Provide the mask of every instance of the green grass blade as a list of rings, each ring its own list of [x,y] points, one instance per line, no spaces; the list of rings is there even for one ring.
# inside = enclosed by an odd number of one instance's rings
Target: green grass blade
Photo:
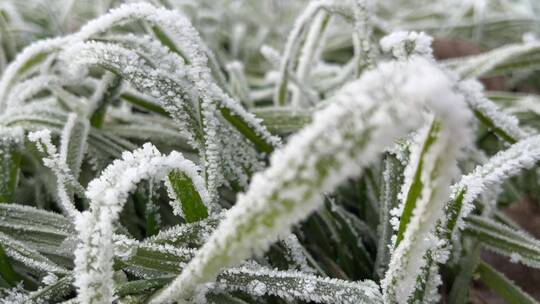
[[[169,116],[169,113],[162,108],[157,102],[152,101],[146,97],[141,94],[137,94],[132,92],[124,92],[119,96],[124,100],[129,102],[141,108],[149,111],[155,113],[159,114],[163,116]]]
[[[21,279],[15,271],[14,271],[9,258],[8,257],[5,252],[2,245],[0,243],[0,275],[9,285],[13,287],[16,286],[17,282]]]
[[[223,217],[223,213],[217,213],[219,214],[214,214],[204,219],[194,222],[185,224],[177,225],[167,229],[162,230],[156,235],[149,238],[144,241],[156,244],[168,244],[177,247],[194,248],[198,248],[203,245],[207,237],[217,226],[219,222]]]
[[[413,214],[414,208],[415,210],[417,200],[419,200],[422,194],[423,184],[421,180],[421,176],[424,164],[424,159],[431,146],[436,142],[441,123],[434,121],[430,126],[427,136],[423,142],[416,168],[414,168],[413,180],[411,181],[410,186],[406,191],[407,194],[404,199],[404,204],[403,211],[400,217],[395,246],[397,247],[403,239],[405,232]]]
[[[390,211],[394,208],[398,206],[399,202],[398,195],[400,191],[400,188],[403,183],[403,174],[405,167],[403,163],[394,155],[392,153],[388,153],[384,156],[383,163],[383,179],[381,185],[379,216],[378,237],[377,254],[374,268],[376,275],[380,278],[384,277],[386,271],[390,260],[390,254],[391,238],[393,233],[393,229],[390,222],[391,216]]]
[[[524,70],[531,70],[540,66],[540,43],[536,42],[527,43],[504,46],[481,54],[462,59],[458,59],[450,63],[450,64],[459,75],[464,78],[474,78],[493,75],[507,74]]]
[[[495,124],[492,119],[491,119],[486,115],[480,111],[478,110],[474,110],[473,112],[476,118],[484,125],[490,130],[507,142],[511,144],[515,143],[517,141],[514,137],[510,135],[501,128],[496,125]]]
[[[164,286],[172,280],[172,278],[157,278],[153,279],[138,280],[132,281],[121,284],[115,288],[115,296],[122,297],[127,295],[140,294],[147,293],[147,292],[155,290]]]
[[[73,285],[73,275],[70,274],[58,279],[55,283],[51,284],[31,293],[28,300],[32,300],[37,302],[42,301],[50,303],[55,303],[59,301],[68,295],[74,290]]]
[[[252,129],[246,121],[240,116],[233,113],[230,109],[225,107],[221,107],[220,111],[225,119],[235,128],[250,141],[254,144],[257,150],[261,152],[271,153],[274,149],[273,145],[269,143],[258,135],[256,131]]]
[[[223,289],[227,291],[239,290],[255,296],[269,295],[274,296],[281,296],[290,300],[295,299],[308,302],[345,304],[346,303],[382,303],[382,301],[378,285],[372,281],[367,280],[363,281],[348,281],[315,276],[295,271],[277,271],[262,267],[252,269],[243,267],[229,269],[223,272],[218,276],[216,284],[218,289]]]
[[[171,50],[173,52],[179,55],[188,65],[190,64],[189,60],[183,52],[176,45],[170,37],[165,32],[165,31],[158,26],[157,25],[153,25],[152,27],[151,25],[151,30],[158,40]]]
[[[86,153],[88,135],[90,127],[88,121],[80,118],[74,114],[70,114],[62,132],[61,141],[60,156],[65,162],[70,170],[71,174],[76,178],[78,178],[85,153]]]
[[[0,203],[11,202],[18,182],[19,173],[19,169],[21,158],[20,150],[23,142],[23,133],[21,129],[1,129],[0,134]]]
[[[479,241],[488,248],[496,252],[510,257],[512,261],[521,262],[525,264],[536,268],[540,268],[540,241],[532,237],[525,232],[496,222],[486,218],[475,216],[470,216],[464,220],[466,224],[464,231],[465,234],[473,237]]]
[[[194,185],[193,182],[187,175],[180,171],[172,171],[168,176],[172,189],[182,208],[184,219],[189,223],[195,222],[204,219],[208,217],[208,211],[200,195]]]
[[[165,244],[166,245],[148,242],[139,244],[132,243],[131,254],[116,260],[118,263],[117,268],[123,268],[137,276],[148,278],[163,276],[172,276],[181,272],[184,266],[194,255],[194,250]]]
[[[254,109],[255,116],[263,120],[263,125],[271,132],[277,134],[289,134],[298,131],[311,122],[311,111],[297,111],[291,108],[272,108],[270,109]]]
[[[63,112],[48,109],[47,107],[29,107],[27,108],[24,107],[1,116],[1,121],[4,126],[11,127],[20,127],[24,129],[33,131],[45,128],[56,134],[60,135],[65,124],[68,118],[67,114]],[[88,145],[107,157],[120,157],[123,151],[136,149],[131,143],[113,134],[107,133],[95,128],[90,128],[88,136]]]
[[[106,73],[101,80],[96,89],[98,95],[93,97],[91,101],[92,102],[91,107],[88,114],[90,115],[90,126],[97,128],[101,128],[103,125],[108,107],[110,103],[114,101],[118,96],[122,87],[122,83],[121,78],[115,75],[108,73]]]
[[[15,238],[29,248],[37,251],[48,256],[60,257],[64,260],[71,261],[73,252],[64,242],[68,238],[75,238],[75,231],[70,221],[62,215],[28,206],[12,204],[0,204],[0,216],[3,220],[0,223],[0,232],[4,233],[12,238]]]
[[[538,302],[502,274],[486,263],[484,262],[480,262],[477,268],[476,273],[479,277],[481,281],[497,294],[507,301],[510,304],[538,304]]]
[[[0,233],[0,244],[4,247],[4,251],[7,256],[28,268],[29,269],[38,273],[46,273],[65,274],[69,271],[55,263],[35,250],[30,248],[23,243],[3,233]]]
[[[466,303],[470,296],[470,286],[475,271],[480,260],[480,247],[477,241],[474,241],[470,243],[465,243],[466,249],[465,253],[460,258],[458,262],[458,271],[451,288],[449,296],[449,304],[457,304]]]

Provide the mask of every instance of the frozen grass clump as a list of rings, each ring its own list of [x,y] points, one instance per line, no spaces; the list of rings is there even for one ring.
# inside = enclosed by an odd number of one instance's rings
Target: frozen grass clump
[[[524,85],[538,92],[535,81],[540,61],[536,4],[526,1],[457,2],[453,1],[280,1],[100,1],[33,1],[33,5],[11,0],[0,2],[0,303],[333,303],[439,303],[444,295],[452,304],[468,302],[472,280],[477,277],[510,303],[536,303],[532,297],[481,259],[478,248],[485,248],[532,268],[540,268],[540,242],[499,211],[524,197],[539,198],[540,123],[536,95],[509,92]],[[479,45],[485,53],[439,61],[432,47],[439,38]],[[506,92],[489,91],[480,80],[503,75]]]

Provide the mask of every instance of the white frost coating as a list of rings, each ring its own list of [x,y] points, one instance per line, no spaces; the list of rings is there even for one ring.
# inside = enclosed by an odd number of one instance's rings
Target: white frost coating
[[[43,273],[67,274],[69,271],[56,264],[35,250],[30,248],[25,244],[1,232],[0,233],[0,242],[4,249],[7,256],[33,269],[35,269]]]
[[[469,215],[474,208],[473,201],[483,192],[502,183],[508,178],[518,174],[521,170],[533,167],[540,158],[540,134],[521,140],[506,150],[498,152],[495,156],[491,157],[486,164],[478,167],[471,173],[461,178],[460,182],[452,186],[452,193],[451,197],[454,201],[460,192],[464,191],[462,206],[457,221],[457,229],[464,229],[464,224],[463,219]]]
[[[52,142],[50,130],[46,129],[29,133],[28,138],[30,141],[36,143],[37,149],[48,157],[43,158],[44,165],[53,171],[57,179],[57,187],[60,205],[66,215],[72,219],[74,219],[80,212],[76,209],[73,201],[67,191],[66,186],[68,184],[75,187],[75,191],[80,193],[84,192],[72,174],[63,157],[58,152],[56,147]],[[71,120],[76,119],[76,114],[71,114],[70,116]],[[69,117],[66,127],[69,127]]]
[[[319,11],[324,7],[329,5],[334,1],[330,0],[317,0],[309,3],[301,14],[296,19],[290,34],[289,35],[282,56],[279,71],[279,77],[276,85],[275,92],[274,101],[276,105],[283,105],[284,100],[282,98],[282,94],[286,94],[287,90],[287,79],[292,71],[291,70],[291,64],[296,59],[295,57],[299,49],[301,41],[300,37],[305,33],[307,26]]]
[[[298,59],[297,76],[298,81],[302,83],[308,80],[309,72],[315,60],[314,56],[317,55],[317,45],[321,45],[321,36],[324,35],[325,24],[324,23],[328,22],[328,12],[324,11],[319,11],[314,19],[308,32],[302,49],[300,55]]]
[[[370,0],[354,0],[356,5],[353,5],[355,24],[356,33],[353,37],[353,41],[355,49],[355,56],[358,60],[357,67],[357,75],[361,72],[360,69],[367,67],[372,68],[374,64],[374,49],[370,40],[373,33],[373,29],[374,3]]]
[[[413,31],[411,32],[399,31],[390,34],[382,38],[380,42],[381,47],[384,52],[391,52],[394,57],[398,59],[404,59],[414,55],[424,56],[428,58],[433,58],[431,45],[433,39],[423,32],[418,33]]]
[[[362,282],[354,282],[325,277],[321,277],[296,271],[282,271],[274,270],[262,267],[247,267],[232,268],[228,269],[218,276],[216,283],[213,284],[213,289],[228,291],[242,291],[255,296],[272,295],[276,296],[288,302],[293,302],[299,300],[318,303],[337,304],[382,303],[379,288],[375,282],[367,280]]]
[[[441,296],[439,292],[439,286],[441,286],[443,282],[441,276],[439,272],[439,264],[436,262],[431,264],[424,279],[425,287],[424,297],[421,303],[441,303]],[[439,261],[441,260],[436,260]]]
[[[87,119],[79,119],[77,113],[70,113],[65,124],[61,134],[60,160],[69,167],[71,165],[70,169],[72,174],[75,178],[79,177],[80,169],[87,146],[87,138],[90,126]],[[76,146],[74,146],[73,141],[75,141]],[[77,153],[74,156],[73,153]]]
[[[253,107],[253,102],[250,98],[250,93],[249,84],[246,77],[245,70],[243,63],[239,61],[232,61],[225,66],[229,76],[229,84],[231,88],[236,95],[245,105],[249,107]]]
[[[519,126],[519,121],[514,117],[499,110],[497,106],[484,95],[484,90],[481,83],[473,79],[458,82],[458,89],[460,93],[464,95],[467,102],[472,109],[491,121],[493,125],[510,138],[502,138],[506,140],[518,140],[526,137],[527,135]],[[431,46],[432,38],[424,33],[408,32],[396,32],[382,38],[380,42],[383,51],[392,53],[398,60],[404,60],[414,55],[422,56],[428,59],[434,60]]]
[[[69,36],[39,41],[25,48],[8,67],[3,74],[0,80],[0,110],[4,110],[6,97],[9,91],[9,87],[13,82],[21,68],[30,60],[34,58],[38,55],[56,51],[74,43],[88,39],[93,36],[109,29],[114,26],[136,19],[145,19],[156,24],[164,24],[170,29],[176,29],[180,28],[180,35],[187,32],[189,37],[198,37],[195,31],[185,17],[178,12],[164,9],[157,9],[152,5],[145,3],[137,3],[133,4],[126,4],[112,10],[107,14],[98,18],[93,20],[83,27],[79,32]],[[189,50],[188,55],[196,55],[198,50],[193,49],[200,44],[198,39],[197,43],[185,43]],[[199,63],[205,66],[205,62],[201,62],[201,60],[194,60],[195,63]],[[187,38],[188,41],[193,42]]]
[[[181,12],[161,8],[157,8],[152,5],[147,3],[139,2],[140,3],[125,4],[113,9],[107,14],[91,21],[81,28],[79,32],[72,35],[73,42],[83,41],[96,34],[104,32],[115,26],[138,20],[145,20],[153,25],[161,27],[168,35],[172,35],[175,43],[179,44],[182,54],[190,63],[190,68],[192,73],[200,76],[208,73],[206,52],[202,46],[203,44],[197,32],[186,17]]]
[[[125,260],[133,255],[136,250],[140,245],[135,239],[128,238],[127,236],[119,234],[114,234],[113,237],[114,256],[118,257]]]
[[[223,213],[219,213],[213,214],[206,218],[192,223],[186,223],[162,230],[158,234],[145,239],[144,243],[150,243],[159,244],[163,243],[178,244],[182,244],[183,247],[192,247],[190,246],[198,247],[204,244],[212,232],[217,226],[219,221],[223,218]]]
[[[94,179],[88,186],[86,193],[91,202],[90,210],[84,212],[78,215],[75,222],[80,241],[75,252],[75,284],[78,290],[78,302],[83,303],[110,303],[113,299],[113,239],[114,223],[117,219],[129,194],[141,180],[151,178],[162,181],[172,170],[181,170],[191,179],[203,202],[207,203],[208,199],[203,179],[199,176],[197,166],[190,161],[185,159],[180,153],[174,151],[167,156],[163,156],[151,143],[145,143],[143,147],[132,152],[123,152],[121,160],[116,160],[104,170],[100,178]]]
[[[403,184],[401,176],[403,175],[403,169],[406,165],[408,157],[408,146],[401,144],[397,144],[387,150],[388,156],[384,157],[382,168],[382,179],[380,189],[380,194],[379,212],[380,222],[377,228],[377,235],[378,239],[377,246],[377,253],[374,267],[377,273],[380,278],[384,277],[384,273],[389,260],[391,251],[393,247],[392,234],[396,230],[399,223],[393,225],[391,220],[392,216],[391,211],[393,206],[397,205],[399,201],[397,197],[399,193],[398,185]],[[394,157],[397,163],[394,164]],[[392,227],[396,227],[394,230]]]
[[[534,43],[539,41],[539,40],[536,34],[532,32],[527,32],[522,35],[522,40],[524,44],[530,43]]]
[[[41,75],[31,78],[12,87],[8,96],[7,97],[7,107],[10,108],[20,105],[26,100],[31,98],[38,93],[45,89],[48,89],[52,87],[57,87],[68,82],[68,80],[55,75]]]
[[[465,233],[475,236],[479,236],[479,239],[484,247],[502,255],[510,257],[511,262],[518,263],[518,262],[531,267],[540,268],[540,241],[531,236],[522,229],[508,226],[500,223],[488,218],[473,215],[467,218],[464,229]]]
[[[275,145],[279,145],[280,141],[278,137],[273,136],[263,127],[253,114],[248,112],[235,100],[230,97],[220,88],[215,83],[212,79],[211,71],[208,67],[208,61],[207,50],[202,41],[198,33],[187,18],[181,13],[177,11],[161,8],[157,8],[147,3],[125,4],[90,22],[86,25],[77,33],[72,36],[75,41],[81,41],[106,30],[113,26],[138,19],[143,19],[161,27],[175,37],[182,53],[189,61],[187,73],[195,83],[198,89],[201,94],[208,94],[209,98],[227,108],[244,119],[255,131],[259,135],[270,144]]]
[[[168,50],[163,53],[163,47],[148,44],[147,50],[151,53],[150,57],[158,62],[158,67],[152,67],[137,53],[117,44],[90,42],[73,43],[66,48],[61,56],[73,69],[95,64],[100,64],[112,69],[134,85],[138,90],[148,92],[158,99],[179,125],[181,130],[189,131],[186,135],[191,144],[202,154],[205,175],[208,179],[207,189],[211,198],[215,198],[219,186],[229,180],[238,180],[241,185],[245,185],[249,177],[240,167],[255,173],[262,167],[260,160],[261,154],[256,151],[247,137],[239,136],[238,131],[220,117],[224,111],[230,112],[230,119],[239,119],[255,132],[258,139],[271,147],[279,146],[281,142],[279,138],[268,132],[259,119],[247,111],[216,84],[212,76],[212,71],[207,66],[207,52],[197,33],[185,16],[177,12],[159,8],[143,3],[122,6],[91,22],[78,33],[74,35],[76,41],[95,33],[104,31],[113,25],[138,19],[143,19],[161,28],[173,37],[184,61],[177,55],[170,54]],[[196,112],[198,107],[202,110],[202,115]]]
[[[224,180],[222,171],[220,171],[223,148],[220,136],[224,136],[224,134],[219,134],[220,122],[216,116],[216,109],[212,102],[205,98],[200,110],[204,121],[205,137],[204,161],[205,165],[205,176],[211,199],[214,200],[217,195],[217,190],[223,179]]]
[[[43,284],[47,285],[51,285],[57,282],[58,281],[58,277],[53,273],[50,273],[43,277],[42,282]]]
[[[484,95],[481,83],[476,80],[466,80],[460,82],[458,86],[460,91],[465,97],[467,102],[472,109],[479,112],[491,120],[496,127],[500,129],[506,134],[516,141],[526,137],[527,133],[519,127],[519,122],[516,117],[506,114]]]
[[[164,183],[166,187],[168,196],[173,200],[169,201],[169,205],[171,206],[173,214],[180,217],[184,217],[184,215],[183,211],[181,207],[181,204],[174,191],[169,179],[164,179]]]
[[[39,42],[26,49],[21,55],[6,71],[0,83],[0,100],[4,101],[8,88],[17,72],[26,62],[37,54],[53,51],[63,48],[75,47],[74,53],[81,47],[78,43],[104,32],[115,26],[142,19],[154,25],[161,27],[164,32],[172,37],[175,43],[177,43],[182,54],[189,61],[188,70],[200,93],[208,95],[206,100],[219,103],[224,107],[230,109],[232,113],[239,116],[264,140],[271,145],[276,146],[280,144],[280,139],[269,133],[252,114],[244,110],[238,102],[230,97],[218,86],[214,83],[210,70],[207,66],[208,56],[212,56],[187,18],[179,12],[155,7],[146,3],[135,3],[123,5],[88,23],[78,33],[54,40]],[[4,107],[1,103],[0,109]]]
[[[29,292],[24,289],[22,284],[18,284],[17,286],[10,288],[4,288],[2,291],[0,300],[0,304],[20,304],[31,303],[30,294]]]
[[[456,61],[454,69],[458,74],[464,78],[475,78],[487,75],[495,70],[499,65],[503,65],[506,63],[510,63],[515,59],[520,59],[519,62],[523,63],[528,56],[533,56],[540,48],[540,42],[536,41],[537,42],[530,42],[522,44],[507,45],[478,55],[469,57],[464,60]]]
[[[328,11],[319,11],[314,18],[308,32],[307,32],[303,46],[298,58],[298,66],[296,72],[296,80],[300,87],[312,88],[310,81],[310,71],[312,66],[319,61],[317,57],[320,56],[320,49],[324,44],[324,39],[327,27],[330,19]],[[291,105],[298,107],[305,98],[302,95],[302,90],[293,93]]]
[[[296,235],[292,233],[285,237],[282,241],[288,253],[287,259],[290,259],[289,263],[291,263],[298,268],[296,269],[305,273],[314,273],[317,271],[308,264],[305,250],[302,246]]]
[[[272,47],[268,45],[262,45],[261,49],[260,47],[260,52],[263,57],[275,68],[279,68],[281,60],[281,55],[279,51]]]
[[[63,52],[60,57],[65,61],[70,63],[71,73],[76,74],[80,73],[79,68],[89,65],[98,64],[105,64],[122,75],[122,76],[139,90],[144,92],[148,92],[159,101],[163,107],[170,113],[173,119],[177,122],[181,130],[190,130],[183,133],[189,140],[193,141],[194,133],[193,126],[195,122],[193,117],[189,115],[189,106],[186,102],[185,92],[178,88],[178,84],[169,79],[167,79],[163,76],[174,72],[174,66],[162,67],[158,70],[152,68],[145,64],[144,60],[134,52],[115,44],[95,42],[81,42],[72,45]],[[198,147],[197,143],[193,144]]]
[[[31,131],[28,135],[28,139],[33,142],[38,143],[37,147],[40,152],[50,155],[56,154],[57,152],[57,148],[52,143],[51,134],[50,130],[46,129],[41,129],[43,130],[32,132]]]
[[[426,107],[433,111],[444,124],[447,130],[454,133],[458,141],[466,137],[462,130],[468,123],[470,115],[462,97],[454,93],[452,80],[443,72],[428,60],[418,57],[408,61],[383,63],[377,69],[366,72],[359,80],[346,86],[332,99],[327,108],[315,114],[313,123],[291,138],[288,145],[272,155],[270,167],[265,171],[254,175],[250,186],[246,193],[239,195],[235,206],[228,211],[227,215],[207,242],[183,271],[171,284],[153,299],[151,303],[162,303],[174,301],[184,302],[198,285],[213,279],[222,267],[237,263],[252,255],[264,252],[272,242],[289,231],[291,225],[303,219],[322,203],[322,193],[329,192],[347,178],[355,176],[397,138],[421,124],[424,115],[416,109]]]
[[[49,39],[36,42],[27,47],[21,52],[17,56],[13,62],[6,68],[0,80],[0,111],[4,110],[6,106],[6,98],[9,92],[10,87],[21,69],[26,64],[32,59],[39,55],[58,50],[65,45],[66,41],[65,37]]]
[[[59,214],[25,205],[13,204],[2,204],[0,207],[0,215],[4,220],[0,222],[1,227],[29,232],[36,231],[53,234],[65,237],[72,235],[74,231],[69,220]],[[41,224],[42,220],[40,219],[46,219],[47,224]],[[32,226],[28,226],[28,221],[32,222]]]
[[[0,126],[0,163],[11,163],[14,157],[13,152],[19,149],[22,149],[24,142],[24,131],[21,127],[8,128]],[[7,189],[10,181],[10,175],[0,174],[0,193],[11,192]]]

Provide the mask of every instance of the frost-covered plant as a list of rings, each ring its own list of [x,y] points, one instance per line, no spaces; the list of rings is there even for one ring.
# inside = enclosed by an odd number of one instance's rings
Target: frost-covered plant
[[[537,96],[486,91],[478,79],[503,74],[509,89],[536,77],[540,54],[535,1],[424,1],[319,0],[313,1],[198,1],[176,0],[139,2],[102,0],[95,3],[60,0],[34,2],[6,1],[0,2],[0,179],[0,292],[3,303],[386,303],[437,303],[443,292],[451,303],[465,303],[474,275],[511,303],[535,303],[534,299],[479,258],[479,248],[486,248],[533,268],[540,266],[540,243],[501,213],[500,209],[524,196],[537,197],[540,148]],[[448,60],[437,60],[431,47],[438,36],[471,41],[487,49],[483,54]],[[497,30],[504,27],[513,33],[507,37]]]

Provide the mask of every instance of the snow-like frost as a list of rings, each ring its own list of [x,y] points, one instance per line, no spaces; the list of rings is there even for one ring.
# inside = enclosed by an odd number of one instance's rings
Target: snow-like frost
[[[423,32],[418,33],[413,31],[411,32],[399,31],[390,34],[384,37],[380,40],[380,44],[383,51],[391,53],[396,59],[404,59],[414,55],[418,55],[433,58],[431,44],[433,39]]]

